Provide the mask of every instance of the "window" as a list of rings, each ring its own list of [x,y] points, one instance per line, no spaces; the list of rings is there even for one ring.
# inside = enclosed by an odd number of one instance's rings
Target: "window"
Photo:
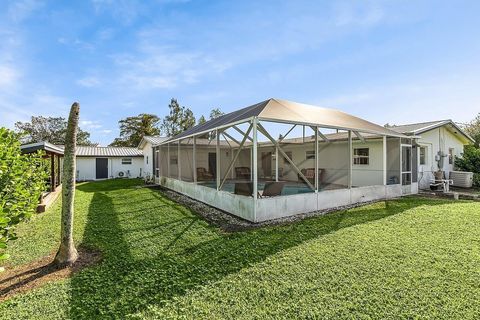
[[[121,163],[124,165],[128,165],[132,164],[132,159],[130,158],[123,158]]]
[[[419,150],[419,159],[420,165],[426,165],[426,161],[427,147],[420,147]]]
[[[368,165],[369,163],[369,148],[355,148],[354,151],[354,164],[357,165]]]
[[[313,150],[307,150],[306,153],[306,160],[311,159],[315,159],[315,151]]]
[[[177,165],[178,163],[178,159],[176,155],[171,155],[170,158],[170,165]]]
[[[148,164],[148,154],[146,157],[146,164]]]
[[[454,148],[449,148],[449,164],[452,165],[454,161]]]

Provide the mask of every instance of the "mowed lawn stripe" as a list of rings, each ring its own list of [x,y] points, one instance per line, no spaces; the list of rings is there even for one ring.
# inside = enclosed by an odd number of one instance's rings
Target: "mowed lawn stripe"
[[[164,197],[158,191],[138,187],[142,182],[135,180],[115,180],[78,185],[76,200],[76,236],[77,244],[101,249],[103,256],[102,262],[75,275],[70,279],[51,283],[28,293],[16,296],[0,305],[0,317],[14,318],[124,318],[131,315],[142,318],[232,318],[417,318],[474,318],[480,316],[478,303],[480,276],[480,203],[456,202],[410,198],[378,203],[284,225],[228,234],[210,225],[194,213]],[[58,244],[59,206],[55,207],[19,228],[20,239],[11,247],[12,265],[25,263],[54,251]]]

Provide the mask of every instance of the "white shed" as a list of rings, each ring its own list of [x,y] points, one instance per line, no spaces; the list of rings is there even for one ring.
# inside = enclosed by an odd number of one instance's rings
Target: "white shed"
[[[104,147],[78,146],[76,151],[77,167],[77,181],[96,180],[118,178],[139,178],[144,176],[144,163],[142,151],[136,148],[130,147]]]

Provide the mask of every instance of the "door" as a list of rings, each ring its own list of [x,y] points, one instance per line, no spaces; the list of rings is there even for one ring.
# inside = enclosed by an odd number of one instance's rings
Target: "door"
[[[108,158],[96,158],[96,179],[104,179],[108,178]]]
[[[216,153],[208,153],[208,162],[209,172],[214,176],[212,177],[216,178]]]
[[[402,185],[410,185],[412,182],[412,148],[413,147],[409,146],[402,145]]]
[[[262,178],[270,178],[272,174],[272,152],[262,152],[261,157],[262,161],[261,162],[261,166],[263,173],[264,174],[259,176]]]

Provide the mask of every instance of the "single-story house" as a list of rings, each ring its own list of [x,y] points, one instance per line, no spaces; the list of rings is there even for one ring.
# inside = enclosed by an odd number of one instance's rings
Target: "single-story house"
[[[154,162],[153,149],[153,145],[157,145],[167,139],[166,137],[156,136],[144,136],[138,145],[138,149],[142,150],[143,155],[144,159],[143,168],[143,175],[147,177],[149,176],[153,176],[154,170]]]
[[[449,178],[450,172],[454,170],[454,163],[455,157],[461,157],[463,152],[464,145],[475,143],[473,139],[451,120],[439,120],[427,122],[388,126],[389,129],[410,136],[415,136],[418,152],[418,181],[420,189],[429,189],[430,181],[434,178],[433,173],[439,170],[444,171],[447,179]]]
[[[117,178],[139,178],[144,176],[144,156],[142,150],[132,147],[105,147],[83,146],[77,146],[76,155],[76,171],[77,181],[95,180]]]
[[[191,128],[154,146],[155,162],[155,182],[163,186],[248,220],[258,222],[303,213],[355,204],[374,200],[397,197],[418,192],[417,158],[414,150],[415,138],[339,111],[278,99],[270,99],[230,113]]]

